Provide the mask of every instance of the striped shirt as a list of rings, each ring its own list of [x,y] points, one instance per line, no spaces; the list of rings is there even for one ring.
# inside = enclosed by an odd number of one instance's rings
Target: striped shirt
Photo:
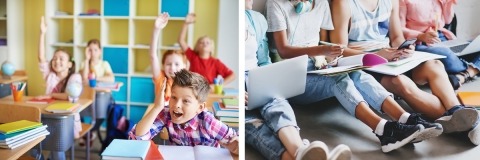
[[[392,11],[392,4],[391,0],[379,0],[378,4],[374,11],[369,11],[365,9],[362,5],[359,0],[350,0],[351,19],[350,30],[348,35],[350,44],[353,42],[367,42],[369,41],[384,42],[388,48],[389,40],[386,36],[388,32],[389,19]]]
[[[212,113],[205,111],[202,112],[184,124],[182,125],[178,124],[174,124],[171,120],[171,116],[168,108],[164,108],[157,117],[151,127],[149,131],[145,135],[139,136],[135,136],[135,131],[136,125],[129,133],[129,138],[139,140],[147,140],[151,139],[161,131],[166,126],[169,136],[169,141],[173,144],[181,146],[190,146],[203,145],[207,146],[218,147],[222,144],[226,144],[230,142],[237,134],[234,130],[215,118]]]

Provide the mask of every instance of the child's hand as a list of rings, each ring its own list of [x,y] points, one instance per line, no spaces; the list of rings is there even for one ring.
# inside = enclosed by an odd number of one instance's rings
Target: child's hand
[[[44,19],[44,16],[42,16],[41,19],[40,30],[42,34],[46,33],[47,29],[47,25]]]
[[[85,48],[85,60],[89,61],[91,58],[91,54],[92,56],[91,51],[88,46]]]
[[[165,81],[164,79],[162,87],[160,90],[160,93],[157,94],[158,97],[154,98],[156,99],[155,106],[156,107],[161,107],[163,110],[163,108],[165,105],[165,97],[164,99],[165,93],[167,80],[165,77]]]
[[[343,54],[344,48],[343,46],[337,45],[325,45],[325,47],[324,51],[326,52],[325,56],[327,59],[331,59],[332,60],[339,56]]]
[[[226,148],[232,153],[236,155],[240,154],[239,153],[238,137],[235,137],[231,139],[229,143],[225,144],[222,145]]]
[[[187,24],[191,24],[195,22],[195,14],[194,13],[190,13],[186,16],[185,23]]]
[[[402,55],[401,51],[398,50],[394,48],[385,48],[387,49],[382,49],[376,53],[378,55],[388,60],[389,61],[396,61],[400,59]]]
[[[169,14],[167,13],[162,13],[164,14],[160,14],[156,19],[155,24],[155,29],[162,29],[167,25],[169,17]]]

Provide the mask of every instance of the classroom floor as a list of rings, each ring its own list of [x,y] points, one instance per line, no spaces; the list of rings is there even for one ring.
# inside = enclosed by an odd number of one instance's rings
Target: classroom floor
[[[381,151],[379,139],[372,133],[372,130],[349,114],[342,108],[336,99],[332,98],[327,100],[306,106],[298,106],[294,109],[299,127],[301,128],[300,133],[302,137],[311,140],[320,140],[326,143],[330,149],[339,144],[347,144],[351,149],[353,154],[352,159],[373,159],[378,160],[387,159],[391,160],[420,159],[460,159],[464,160],[473,159],[479,159],[480,153],[480,148],[472,144],[466,136],[443,135],[414,145],[408,145],[386,154]],[[251,160],[264,159],[259,152],[249,145],[246,145],[246,159]],[[480,91],[480,81],[477,80],[464,85],[459,89],[466,91]],[[407,111],[411,111],[403,100],[398,101]]]

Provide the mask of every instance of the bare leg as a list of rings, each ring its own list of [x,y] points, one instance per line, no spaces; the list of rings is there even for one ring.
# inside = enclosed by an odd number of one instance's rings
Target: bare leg
[[[299,133],[299,132],[296,127],[290,126],[289,126],[281,128],[278,132],[279,138],[286,149],[287,152],[294,157],[296,152],[298,148],[304,145]]]
[[[282,153],[282,155],[281,159],[284,160],[294,160],[295,159],[294,156],[291,155],[286,151]]]
[[[386,98],[382,105],[382,111],[383,111],[392,118],[397,121],[399,120],[402,114],[406,112],[393,98],[389,96],[389,97]]]
[[[382,78],[381,83],[386,89],[394,94],[399,96],[403,98],[407,103],[411,107],[417,112],[425,114],[429,118],[434,119],[440,116],[446,111],[441,102],[437,97],[418,88],[414,82],[409,78],[403,75],[395,76],[386,76]]]
[[[375,130],[377,125],[380,121],[381,119],[383,119],[373,112],[365,102],[362,102],[358,104],[355,110],[355,116],[364,123],[368,126],[373,130]]]
[[[435,60],[425,62],[422,66],[416,67],[413,71],[412,79],[418,84],[424,84],[428,82],[432,91],[432,94],[439,98],[443,105],[445,109],[445,111],[450,109],[456,105],[460,105],[459,101],[456,97],[456,95],[453,88],[448,81],[448,77],[447,73],[443,69],[443,65],[439,60]],[[438,114],[434,117],[429,117],[434,119],[439,118],[442,114]]]

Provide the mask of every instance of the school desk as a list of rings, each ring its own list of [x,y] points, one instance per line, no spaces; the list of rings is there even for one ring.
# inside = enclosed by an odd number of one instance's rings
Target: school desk
[[[64,152],[69,149],[71,149],[71,158],[75,157],[74,156],[74,139],[73,135],[74,119],[74,113],[50,113],[44,109],[50,105],[48,104],[39,104],[29,103],[25,102],[25,101],[35,97],[27,96],[23,97],[22,101],[18,102],[13,102],[13,96],[8,96],[0,99],[0,107],[5,106],[28,107],[36,107],[40,110],[43,124],[48,125],[47,131],[49,129],[50,134],[45,140],[43,144],[45,150],[57,152]],[[79,108],[77,109],[77,113],[83,110],[92,104],[93,99],[87,99],[81,98],[76,102],[80,104]],[[82,132],[79,134],[84,134],[90,130],[92,125],[87,126],[83,125],[82,126]],[[62,101],[58,100],[52,103],[60,102]],[[85,153],[89,155],[89,152]],[[87,128],[83,128],[84,127],[89,127]]]
[[[40,110],[38,108],[34,107],[21,107],[10,105],[3,105],[1,106],[0,107],[0,123],[5,123],[17,121],[22,120],[27,120],[35,122],[40,122],[41,120]],[[3,160],[13,160],[17,159],[28,151],[35,146],[45,139],[46,136],[41,136],[30,142],[12,150],[8,149],[0,149],[0,159]]]

